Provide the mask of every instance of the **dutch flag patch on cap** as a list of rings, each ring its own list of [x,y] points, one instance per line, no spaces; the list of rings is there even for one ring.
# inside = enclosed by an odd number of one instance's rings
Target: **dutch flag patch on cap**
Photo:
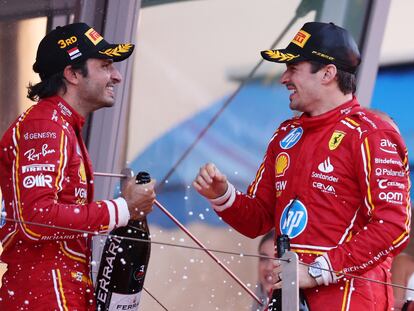
[[[81,56],[82,56],[82,54],[79,50],[78,47],[74,47],[74,48],[67,50],[67,54],[68,53],[71,60],[73,60]]]

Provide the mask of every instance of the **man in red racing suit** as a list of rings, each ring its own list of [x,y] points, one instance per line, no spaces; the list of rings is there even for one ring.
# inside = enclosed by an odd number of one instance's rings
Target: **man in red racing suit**
[[[325,95],[326,81],[337,83],[326,78],[336,70],[332,64],[321,64],[316,72],[310,71],[311,65],[309,61],[303,60],[289,65],[281,79],[293,92],[291,96],[291,106],[305,113],[281,124],[270,141],[264,160],[246,194],[237,191],[222,173],[211,163],[202,167],[194,182],[194,187],[211,201],[216,212],[230,225],[243,234],[253,238],[264,234],[275,226],[277,234],[289,234],[292,250],[298,254],[300,261],[312,265],[312,269],[299,264],[299,286],[303,288],[311,310],[390,310],[393,306],[392,287],[352,277],[352,275],[389,283],[392,257],[403,249],[408,239],[410,220],[409,176],[407,150],[398,132],[387,122],[360,106],[356,98],[349,94],[344,97],[335,89],[329,89],[336,95],[325,102],[319,99]],[[311,35],[321,35],[326,28],[337,31],[331,24],[317,23],[308,23],[300,30]],[[305,94],[315,101],[308,101],[303,97],[306,85],[313,78],[322,84],[320,93],[312,93],[316,86]],[[274,269],[274,288],[280,288],[281,284],[279,277],[280,267]],[[318,109],[326,103],[330,105],[319,114]],[[337,97],[338,104],[332,106]]]
[[[153,184],[146,184],[147,192],[132,180],[128,182],[127,188],[121,197],[113,200],[93,201],[93,172],[87,150],[81,135],[81,130],[86,117],[72,107],[77,101],[73,100],[78,92],[70,75],[75,64],[64,49],[59,57],[51,51],[58,40],[48,41],[50,37],[71,38],[68,42],[78,42],[77,49],[80,54],[92,56],[89,49],[101,49],[109,44],[102,39],[99,41],[105,46],[84,43],[84,33],[94,33],[94,39],[98,38],[99,34],[85,24],[74,24],[64,27],[60,27],[46,36],[39,47],[37,63],[45,46],[49,50],[46,56],[56,68],[41,67],[42,84],[50,77],[47,69],[58,71],[63,70],[66,81],[66,93],[59,89],[57,95],[44,97],[20,116],[5,133],[0,143],[0,184],[3,197],[2,202],[3,209],[0,236],[3,249],[1,260],[7,264],[7,270],[3,277],[0,293],[0,310],[95,310],[94,294],[90,273],[90,260],[91,234],[106,233],[119,226],[125,226],[130,218],[137,218],[138,212],[149,213],[153,200]],[[112,64],[110,57],[106,59],[84,59],[89,79],[93,80],[102,65],[106,65],[107,78],[114,83],[120,82],[119,73]],[[81,101],[83,112],[94,110],[89,106],[101,104],[96,102]],[[61,62],[60,67],[53,60],[53,56]],[[131,48],[124,57],[131,55]],[[72,106],[66,99],[71,99]],[[137,205],[138,200],[144,203]],[[73,49],[76,45],[67,47]]]

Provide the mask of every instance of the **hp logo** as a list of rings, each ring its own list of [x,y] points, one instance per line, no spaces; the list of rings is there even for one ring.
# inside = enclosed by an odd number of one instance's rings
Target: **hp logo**
[[[284,210],[281,217],[280,221],[280,225],[281,233],[287,235],[291,238],[295,238],[303,232],[307,225],[308,220],[308,216],[307,209],[301,201],[297,200],[291,200]]]

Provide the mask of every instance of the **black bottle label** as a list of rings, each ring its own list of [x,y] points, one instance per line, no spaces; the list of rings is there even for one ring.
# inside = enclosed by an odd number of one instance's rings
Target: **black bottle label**
[[[151,251],[150,236],[149,230],[146,219],[139,221],[130,221],[126,227],[121,227],[112,231],[105,244],[102,255],[96,285],[96,299],[98,311],[129,310],[133,311],[138,309],[139,304]],[[150,181],[149,174],[145,173],[138,174],[137,183],[142,184]]]
[[[145,222],[142,222],[132,222],[126,227],[118,228],[112,232],[113,236],[107,239],[102,256],[100,267],[97,280],[96,297],[98,310],[136,310],[138,306],[144,282],[149,260],[151,246],[149,242],[126,239],[129,237],[140,239],[149,240],[148,228]]]

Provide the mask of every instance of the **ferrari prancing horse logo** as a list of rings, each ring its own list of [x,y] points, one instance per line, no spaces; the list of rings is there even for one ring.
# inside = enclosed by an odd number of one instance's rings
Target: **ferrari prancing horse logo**
[[[330,139],[329,143],[328,143],[330,151],[331,150],[335,150],[340,144],[342,140],[346,134],[346,133],[341,131],[335,130]]]

